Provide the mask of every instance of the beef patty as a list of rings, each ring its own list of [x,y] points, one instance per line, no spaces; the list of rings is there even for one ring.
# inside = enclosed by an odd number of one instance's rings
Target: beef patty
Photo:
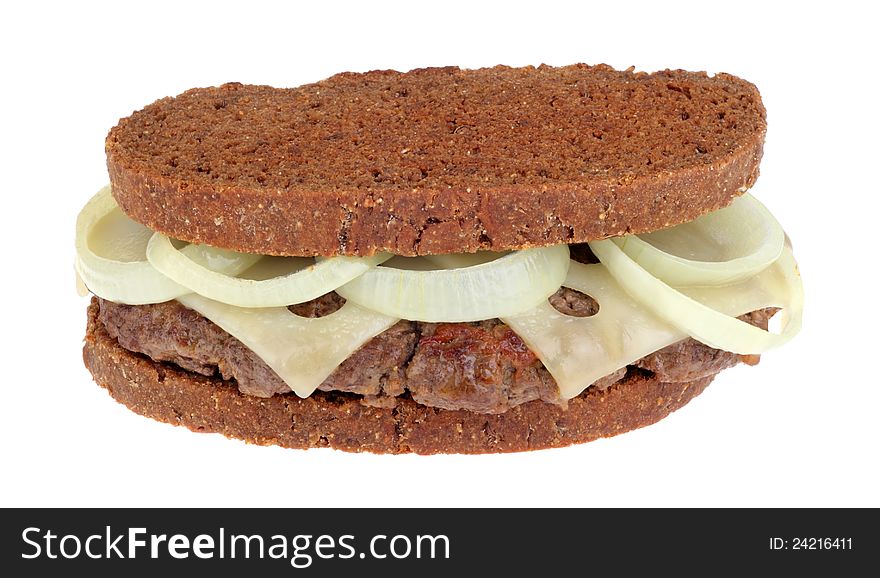
[[[419,404],[453,410],[460,409],[481,413],[502,413],[519,404],[535,400],[564,405],[553,378],[540,361],[507,325],[496,319],[473,323],[424,323],[403,320],[370,340],[339,366],[318,388],[322,390],[347,392],[362,395],[364,404],[393,406],[396,397],[407,394]],[[290,388],[249,348],[198,313],[175,301],[137,306],[119,304],[96,298],[99,308],[98,320],[122,347],[160,362],[172,363],[190,372],[234,380],[243,394],[264,397],[290,392]],[[649,371],[665,382],[684,382],[712,375],[739,362],[757,363],[757,356],[741,356],[708,347],[692,339],[686,339],[647,356],[597,381],[592,387],[607,388],[622,379],[628,371]],[[585,317],[598,309],[593,298],[563,287],[549,300],[559,311]],[[318,317],[336,311],[345,301],[334,292],[290,309],[304,317]],[[752,324],[765,328],[773,310],[761,310],[741,317]]]

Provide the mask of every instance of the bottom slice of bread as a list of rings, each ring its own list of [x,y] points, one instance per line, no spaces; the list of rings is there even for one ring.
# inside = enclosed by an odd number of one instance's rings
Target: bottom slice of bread
[[[646,372],[635,372],[605,391],[591,388],[568,402],[568,409],[540,401],[527,402],[499,415],[429,408],[403,396],[393,408],[370,407],[353,394],[316,392],[306,399],[290,394],[261,398],[240,393],[234,382],[197,375],[129,351],[120,346],[96,319],[92,306],[83,354],[85,363],[99,385],[107,389],[112,397],[140,415],[200,432],[214,432],[255,444],[300,448],[327,447],[354,452],[435,454],[440,453],[500,453],[560,447],[607,437],[655,423],[681,407],[703,391],[715,375],[683,383],[665,383]]]

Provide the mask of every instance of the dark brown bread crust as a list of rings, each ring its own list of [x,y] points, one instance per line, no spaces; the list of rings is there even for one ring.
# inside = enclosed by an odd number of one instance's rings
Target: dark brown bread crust
[[[158,101],[124,119],[107,135],[106,150],[114,196],[127,214],[151,228],[181,239],[256,253],[303,255],[368,255],[381,250],[403,255],[510,249],[580,242],[616,235],[649,231],[684,222],[726,205],[757,178],[766,127],[765,111],[755,86],[731,75],[668,71],[648,74],[575,64],[567,67],[460,69],[452,67],[398,72],[343,73],[321,82],[291,89],[233,84],[194,90]]]
[[[327,447],[354,452],[435,454],[440,453],[497,453],[560,447],[611,436],[651,424],[686,404],[710,383],[714,374],[683,383],[665,383],[646,372],[633,371],[622,381],[605,390],[592,388],[568,402],[568,409],[539,401],[528,402],[498,416],[425,407],[407,398],[400,398],[394,408],[369,407],[352,394],[317,392],[304,400],[292,394],[261,398],[241,394],[233,382],[187,372],[168,365],[157,363],[120,347],[97,320],[97,304],[89,307],[89,319],[83,358],[97,383],[108,390],[113,398],[141,415],[201,432],[215,432],[250,443],[295,448]]]

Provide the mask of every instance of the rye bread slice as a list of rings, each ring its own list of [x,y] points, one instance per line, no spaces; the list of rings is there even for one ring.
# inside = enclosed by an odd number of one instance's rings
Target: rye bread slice
[[[755,86],[734,76],[669,70],[650,74],[581,64],[563,67],[462,69],[456,67],[340,74],[320,82],[289,89],[233,84],[195,89],[154,103],[124,119],[110,131],[105,144],[114,196],[127,214],[151,228],[180,239],[249,252],[284,255],[369,255],[381,250],[403,255],[514,249],[579,242],[628,233],[645,232],[685,222],[726,205],[757,178],[766,127],[764,107]]]
[[[97,303],[89,307],[89,320],[83,353],[84,361],[97,383],[108,391],[113,398],[138,414],[166,423],[184,426],[194,431],[218,433],[254,444],[298,448],[328,447],[351,452],[436,454],[441,453],[481,454],[535,450],[587,442],[653,424],[690,401],[705,389],[715,375],[677,383],[665,383],[646,372],[632,374],[608,389],[590,388],[569,402],[567,409],[537,400],[516,407],[502,414],[483,414],[460,410],[445,410],[421,405],[408,398],[400,399],[395,407],[369,407],[351,394],[319,391],[304,399],[291,394],[262,398],[241,394],[233,382],[188,372],[125,350],[97,320]]]

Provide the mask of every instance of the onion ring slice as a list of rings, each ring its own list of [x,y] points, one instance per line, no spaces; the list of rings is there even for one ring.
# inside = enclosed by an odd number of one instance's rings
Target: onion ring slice
[[[659,317],[701,342],[711,347],[743,355],[759,354],[788,342],[801,329],[803,305],[803,290],[799,272],[789,245],[785,247],[777,262],[786,287],[785,295],[774,295],[774,300],[766,305],[782,308],[782,331],[777,334],[766,331],[711,308],[700,301],[701,288],[679,290],[665,283],[643,268],[626,254],[613,241],[607,240],[589,242],[593,252],[615,279],[631,297],[651,310]]]
[[[77,218],[75,269],[79,278],[91,292],[107,300],[134,305],[164,302],[192,292],[157,271],[146,259],[146,250],[153,231],[127,217],[118,206],[108,185],[100,190],[83,208]],[[238,253],[201,245],[187,245],[180,252],[202,266],[223,274],[236,275],[253,266],[262,256]]]
[[[553,294],[565,279],[570,264],[568,245],[557,245],[551,247],[530,249],[514,252],[490,261],[474,265],[450,269],[419,270],[376,267],[336,290],[344,298],[372,310],[392,317],[424,322],[469,322],[516,314],[530,309]],[[454,256],[448,256],[445,264],[453,264]]]
[[[649,273],[671,285],[678,286],[725,285],[748,278],[763,270],[776,260],[782,253],[785,235],[781,226],[766,207],[746,192],[727,207],[702,216],[694,221],[666,229],[637,236],[633,235],[611,239],[620,249]]]
[[[390,257],[390,254],[384,253],[365,258],[343,257],[328,258],[315,263],[309,259],[290,258],[288,267],[281,269],[282,275],[266,279],[255,279],[241,278],[214,271],[193,259],[175,247],[169,238],[156,232],[148,241],[146,255],[151,265],[162,274],[192,291],[210,299],[231,305],[248,308],[280,307],[309,301],[327,293],[363,274]]]
[[[146,244],[152,231],[128,218],[119,208],[111,194],[111,189],[108,185],[99,191],[83,208],[77,216],[75,269],[79,278],[90,291],[104,299],[111,301],[136,305],[168,301],[189,291],[162,275],[147,262],[144,256]]]

